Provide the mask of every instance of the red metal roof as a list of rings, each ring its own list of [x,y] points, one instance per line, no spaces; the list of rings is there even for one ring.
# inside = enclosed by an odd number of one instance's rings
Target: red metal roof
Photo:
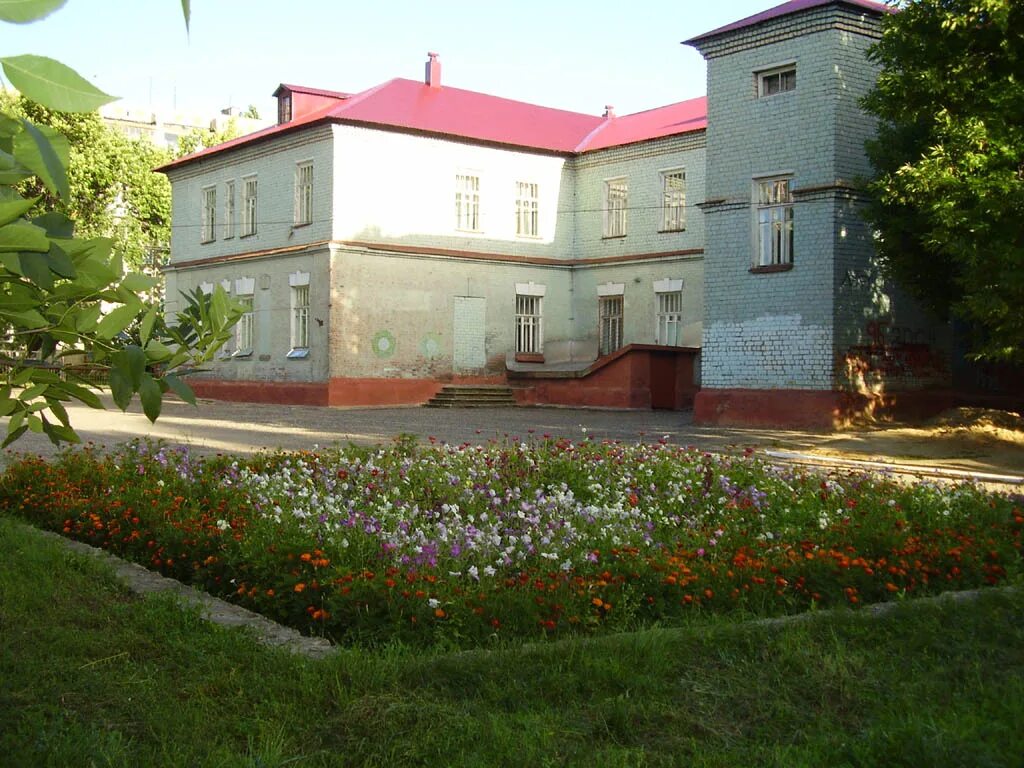
[[[812,8],[826,5],[837,4],[853,6],[865,9],[878,14],[895,12],[895,9],[882,3],[871,0],[792,0],[767,10],[684,41],[687,44],[721,34],[737,30],[787,15]]]
[[[702,97],[631,115],[616,117],[601,117],[540,106],[447,86],[432,88],[421,82],[403,79],[394,79],[282,124],[179,158],[157,169],[164,171],[281,133],[290,132],[315,123],[330,122],[386,127],[423,133],[568,154],[589,151],[706,128],[706,99]],[[332,94],[338,93],[283,85],[296,92]]]

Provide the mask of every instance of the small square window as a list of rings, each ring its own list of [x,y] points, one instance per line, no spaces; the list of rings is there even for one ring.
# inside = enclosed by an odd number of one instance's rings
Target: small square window
[[[796,65],[788,65],[757,73],[758,97],[765,97],[795,90],[796,86]]]

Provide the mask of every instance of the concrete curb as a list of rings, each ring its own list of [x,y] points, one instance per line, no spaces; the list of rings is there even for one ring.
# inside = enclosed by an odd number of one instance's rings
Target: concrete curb
[[[139,565],[124,560],[103,550],[30,525],[17,520],[11,521],[38,533],[43,537],[62,544],[72,551],[93,557],[109,564],[131,592],[141,595],[160,592],[170,592],[178,596],[187,606],[198,606],[204,619],[224,627],[246,627],[258,642],[269,647],[277,647],[314,660],[322,659],[339,651],[339,646],[331,645],[326,639],[305,636],[293,629],[280,625],[261,615],[232,604],[170,578],[162,576]],[[775,628],[831,616],[861,616],[869,620],[884,617],[911,603],[915,605],[935,605],[943,602],[966,603],[996,591],[1006,594],[1016,594],[1022,587],[1012,586],[947,592],[934,596],[913,598],[909,600],[869,604],[855,611],[848,608],[836,608],[749,621],[752,626]],[[475,653],[483,649],[469,649],[460,653]],[[531,648],[534,643],[525,643],[522,648]]]
[[[72,551],[90,556],[107,563],[132,592],[141,595],[164,592],[174,593],[185,605],[198,607],[204,619],[220,626],[247,628],[258,642],[266,646],[281,648],[312,659],[320,659],[336,652],[338,647],[331,645],[325,638],[307,637],[295,630],[278,624],[263,616],[210,595],[200,590],[164,576],[90,545],[72,540],[55,533],[19,523],[48,539],[62,544]]]

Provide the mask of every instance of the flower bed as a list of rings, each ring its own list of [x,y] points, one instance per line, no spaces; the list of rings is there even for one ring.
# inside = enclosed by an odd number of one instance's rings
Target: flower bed
[[[1024,506],[1021,497],[991,496],[972,486],[903,485],[883,478],[832,476],[670,446],[543,439],[524,443],[423,447],[404,439],[389,447],[197,460],[183,449],[138,442],[104,455],[92,450],[66,452],[52,464],[31,457],[12,463],[0,482],[4,508],[36,523],[119,554],[301,629],[342,642],[380,643],[393,639],[470,646],[495,638],[534,638],[572,632],[595,632],[677,621],[698,611],[778,615],[821,606],[852,605],[1020,579]]]

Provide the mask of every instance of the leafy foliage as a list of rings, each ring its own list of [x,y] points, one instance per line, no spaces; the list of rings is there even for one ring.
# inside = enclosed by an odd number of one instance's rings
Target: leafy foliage
[[[146,185],[151,175],[145,159],[130,168],[117,138],[104,129],[97,116],[85,114],[111,99],[63,65],[33,57],[1,58],[5,73],[20,90],[26,101],[0,103],[0,416],[8,416],[6,446],[29,430],[45,433],[53,442],[78,442],[63,403],[74,400],[102,409],[92,377],[62,363],[69,358],[85,359],[111,389],[115,403],[124,410],[137,392],[148,418],[157,419],[163,395],[169,391],[195,402],[179,373],[209,360],[226,339],[242,310],[219,289],[211,295],[196,294],[186,297],[186,309],[170,322],[147,295],[159,283],[155,277],[124,271],[123,253],[130,253],[128,230],[152,234],[160,214],[147,215],[132,195],[161,197]],[[0,4],[0,20],[23,22],[43,17],[61,5],[53,0],[22,0]],[[114,226],[111,210],[120,207],[121,230]],[[120,247],[109,237],[96,236],[101,232],[119,237]]]
[[[225,126],[219,130],[212,129],[193,128],[190,132],[179,137],[178,148],[178,155],[183,156],[210,147],[220,144],[240,136],[241,132],[234,118],[230,118]]]
[[[1024,361],[1024,355],[1024,163],[1024,6],[1014,0],[915,0],[885,20],[884,38],[872,48],[872,58],[884,67],[876,86],[863,105],[881,120],[877,139],[867,147],[878,176],[869,186],[872,199],[868,216],[880,234],[878,249],[888,273],[943,317],[958,316],[976,329],[975,354],[992,360]]]

